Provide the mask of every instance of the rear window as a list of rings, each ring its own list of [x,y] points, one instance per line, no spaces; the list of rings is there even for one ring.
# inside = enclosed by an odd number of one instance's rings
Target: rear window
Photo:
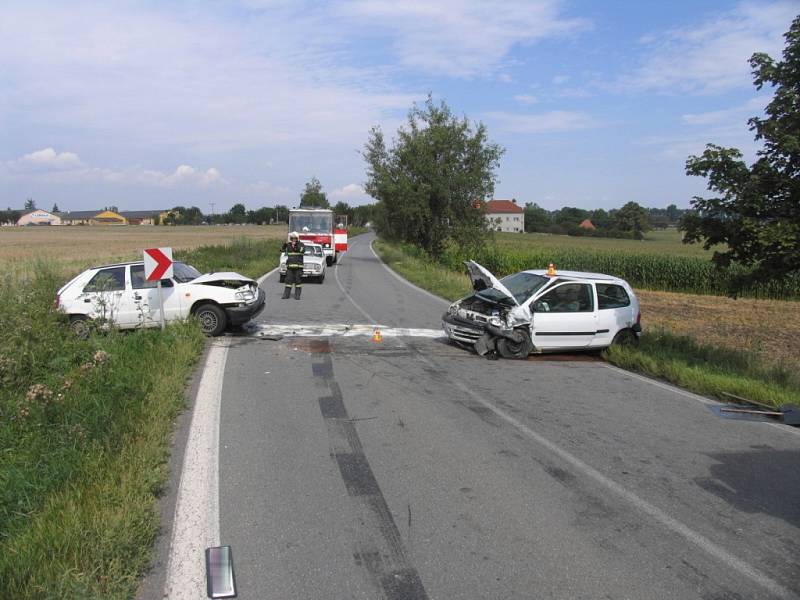
[[[103,269],[97,272],[83,289],[84,292],[97,292],[120,291],[125,289],[125,266]]]
[[[146,281],[144,274],[144,265],[131,265],[131,280],[133,289],[148,289],[157,287],[157,281]]]
[[[599,309],[610,309],[630,306],[630,299],[626,291],[622,286],[613,284],[601,284],[596,284],[598,299],[598,305]]]

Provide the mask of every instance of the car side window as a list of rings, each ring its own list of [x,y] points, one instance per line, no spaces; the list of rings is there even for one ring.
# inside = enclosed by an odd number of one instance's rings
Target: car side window
[[[147,281],[145,278],[143,265],[133,265],[131,268],[131,280],[133,289],[149,289],[157,287],[157,281]]]
[[[121,266],[101,270],[95,274],[83,290],[85,292],[97,292],[120,291],[125,289],[125,267]]]
[[[601,284],[596,284],[598,296],[598,308],[602,310],[625,307],[630,305],[630,299],[626,291],[622,286],[611,284]]]
[[[562,285],[552,290],[537,300],[534,304],[534,311],[539,312],[555,312],[559,313],[570,312],[593,312],[593,297],[591,285],[574,283]]]

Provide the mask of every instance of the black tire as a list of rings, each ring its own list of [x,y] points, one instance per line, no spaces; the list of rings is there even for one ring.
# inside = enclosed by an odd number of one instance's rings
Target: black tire
[[[627,346],[636,347],[639,343],[639,338],[632,329],[621,329],[614,337],[612,341],[612,346]]]
[[[319,284],[323,284],[325,279],[325,275],[323,274],[317,277],[317,281]]]
[[[81,339],[86,339],[89,337],[91,330],[91,319],[84,315],[71,315],[69,319],[71,329],[76,336]]]
[[[333,257],[329,256],[327,256],[326,259],[326,263],[329,267],[333,265]]]
[[[529,333],[521,329],[514,331],[514,339],[502,337],[498,337],[496,344],[497,351],[503,358],[510,359],[517,359],[521,360],[526,359],[533,349],[533,345]]]
[[[205,334],[212,337],[221,335],[225,330],[227,323],[227,318],[223,309],[214,304],[203,304],[195,310],[194,315],[199,319],[201,331]]]
[[[279,277],[279,282],[282,283],[285,281],[286,274],[280,274]]]

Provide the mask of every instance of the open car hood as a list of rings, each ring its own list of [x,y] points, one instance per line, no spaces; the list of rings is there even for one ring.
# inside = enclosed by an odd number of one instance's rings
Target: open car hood
[[[218,272],[216,273],[209,273],[201,275],[190,282],[192,284],[205,284],[221,282],[239,282],[243,285],[250,283],[256,283],[253,279],[235,272]]]
[[[493,288],[505,296],[515,305],[519,305],[512,293],[489,271],[479,264],[473,261],[466,261],[465,263],[472,281],[473,289],[477,292],[490,288]]]

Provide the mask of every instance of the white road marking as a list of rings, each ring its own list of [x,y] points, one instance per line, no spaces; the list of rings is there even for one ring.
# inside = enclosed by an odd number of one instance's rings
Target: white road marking
[[[286,324],[261,323],[248,326],[248,332],[252,335],[260,337],[269,336],[298,337],[332,337],[336,336],[345,337],[372,336],[377,328],[383,337],[403,337],[440,338],[445,337],[444,331],[437,329],[411,328],[394,328],[378,324]]]
[[[704,536],[606,476],[561,447],[528,427],[518,420],[489,402],[459,381],[450,379],[443,377],[463,392],[534,441],[573,466],[574,468],[626,501],[668,529],[684,538],[721,562],[777,596],[786,599],[797,598],[794,594],[770,577],[727,551]],[[422,354],[417,353],[418,358],[432,367],[436,368],[435,364]],[[632,375],[626,371],[621,371],[626,375]],[[687,392],[683,395],[692,396]],[[367,319],[373,319],[367,314]],[[375,255],[382,264],[379,257]]]
[[[176,504],[164,595],[172,600],[194,600],[206,597],[205,548],[219,545],[220,534],[219,521],[219,470],[218,460],[219,438],[219,421],[222,386],[230,338],[221,337],[214,340],[209,351],[197,393],[183,464]]]
[[[335,278],[338,286],[341,291],[359,312],[364,315],[367,320],[372,322],[374,326],[377,323],[372,318],[352,297],[344,288],[339,278],[339,270],[338,268],[334,270]]]
[[[436,295],[410,282],[398,274],[382,261],[375,251],[371,242],[369,247],[372,253],[378,261],[390,274],[401,282],[424,295],[431,299],[448,306],[452,303],[451,302]]]

